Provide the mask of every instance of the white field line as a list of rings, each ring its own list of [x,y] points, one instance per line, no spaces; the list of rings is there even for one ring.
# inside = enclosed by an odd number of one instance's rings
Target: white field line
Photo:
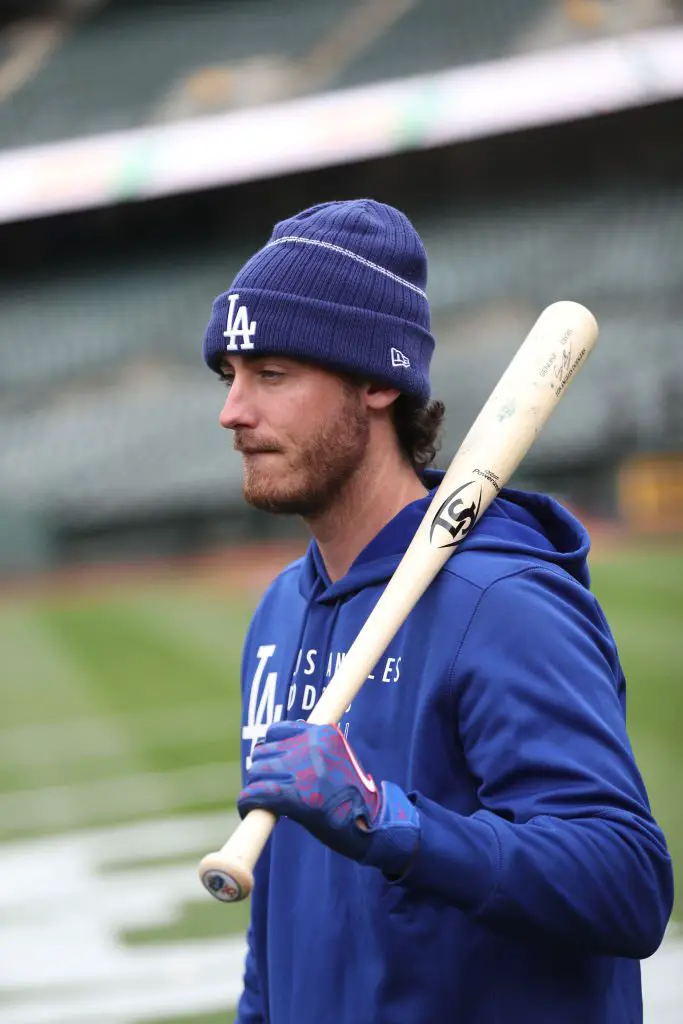
[[[41,997],[24,1000],[17,1005],[2,1006],[2,1024],[94,1024],[139,1024],[143,1021],[158,1021],[180,1017],[186,1020],[189,1011],[193,1019],[201,1014],[224,1012],[226,1021],[228,1008],[235,1005],[242,990],[242,973],[245,951],[245,939],[228,938],[204,942],[198,941],[175,946],[173,957],[165,953],[161,971],[155,963],[145,966],[145,978],[102,987],[95,993],[69,995],[51,991]]]
[[[51,992],[42,997],[2,1006],[2,1024],[94,1024],[138,1024],[176,1017],[187,1019],[189,1010],[193,1019],[201,1014],[224,1011],[227,1022],[228,1008],[235,1005],[242,989],[242,975],[245,947],[243,938],[227,938],[223,940],[177,944],[172,958],[165,954],[159,970],[154,962],[146,966],[146,977],[135,982],[131,980],[101,989],[96,994],[72,995]]]
[[[121,932],[173,925],[186,905],[208,899],[196,876],[197,859],[206,850],[215,849],[234,828],[236,816],[214,812],[13,842],[0,846],[0,998],[4,998],[0,1018],[4,1024],[132,1024],[167,1018],[194,1019],[202,1013],[228,1011],[241,993],[244,950],[244,936],[235,934],[229,907],[215,909],[225,915],[226,938],[152,942],[135,948],[121,944]],[[683,936],[671,927],[660,951],[642,964],[646,1024],[680,1024],[683,1002]]]
[[[72,829],[104,821],[113,821],[211,802],[225,802],[226,808],[239,788],[241,767],[238,762],[220,762],[161,772],[140,772],[108,779],[22,790],[0,795],[0,833],[24,830]]]
[[[672,925],[667,932],[664,942],[658,951],[651,957],[641,963],[644,1001],[644,1024],[678,1024],[683,1018],[683,933],[679,927]]]
[[[196,866],[201,854],[219,845],[237,824],[235,814],[187,815],[183,817],[10,843],[0,846],[0,999],[4,998],[0,1018],[4,1024],[134,1024],[172,1016],[195,1017],[202,1013],[227,1010],[240,996],[245,942],[227,907],[216,910],[225,912],[226,938],[154,942],[134,947],[122,945],[121,932],[174,925],[187,903],[212,902],[197,879]],[[183,863],[150,863],[162,857],[170,858],[187,855]]]
[[[137,821],[129,823],[86,828],[76,832],[10,840],[0,845],[0,861],[8,869],[0,874],[0,912],[7,903],[11,889],[7,883],[13,864],[18,867],[37,849],[51,859],[76,847],[85,852],[86,857],[107,868],[120,862],[124,866],[132,860],[137,864],[164,858],[175,858],[184,854],[194,854],[206,852],[207,845],[226,839],[224,834],[238,824],[238,818],[235,812],[214,811],[177,815],[171,818]],[[45,876],[45,884],[50,886],[52,892],[49,876]],[[27,899],[29,895],[25,891],[20,898]]]

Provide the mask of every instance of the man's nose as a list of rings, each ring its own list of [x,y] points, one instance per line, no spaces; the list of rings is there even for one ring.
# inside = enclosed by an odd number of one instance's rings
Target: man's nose
[[[230,387],[229,391],[220,414],[219,421],[221,426],[226,429],[234,429],[242,427],[256,427],[256,414],[253,404],[249,399],[248,390],[243,381],[235,379]]]

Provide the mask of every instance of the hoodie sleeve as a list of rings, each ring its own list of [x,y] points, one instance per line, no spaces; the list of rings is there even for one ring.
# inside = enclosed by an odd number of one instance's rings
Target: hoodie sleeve
[[[661,942],[673,903],[672,866],[662,833],[650,812],[647,796],[628,739],[622,702],[623,677],[611,635],[594,597],[561,572],[535,568],[497,582],[484,591],[456,659],[452,675],[460,736],[470,771],[477,782],[481,808],[468,817],[449,811],[418,793],[409,794],[420,813],[422,831],[419,849],[409,871],[397,883],[446,900],[486,925],[508,935],[569,943],[598,954],[636,958],[651,956]]]

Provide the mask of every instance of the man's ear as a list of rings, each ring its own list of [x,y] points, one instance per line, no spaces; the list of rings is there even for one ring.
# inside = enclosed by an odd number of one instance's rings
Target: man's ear
[[[364,389],[365,401],[368,408],[376,410],[380,410],[385,409],[392,405],[400,395],[400,391],[395,388],[390,388],[378,383],[370,382],[366,382]]]

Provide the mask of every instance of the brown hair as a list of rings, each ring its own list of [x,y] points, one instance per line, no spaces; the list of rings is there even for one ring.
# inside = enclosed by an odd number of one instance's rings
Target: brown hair
[[[445,413],[445,404],[439,400],[432,400],[426,405],[422,405],[411,396],[401,394],[393,405],[393,420],[401,450],[408,460],[417,468],[427,467],[434,459],[440,447]]]

